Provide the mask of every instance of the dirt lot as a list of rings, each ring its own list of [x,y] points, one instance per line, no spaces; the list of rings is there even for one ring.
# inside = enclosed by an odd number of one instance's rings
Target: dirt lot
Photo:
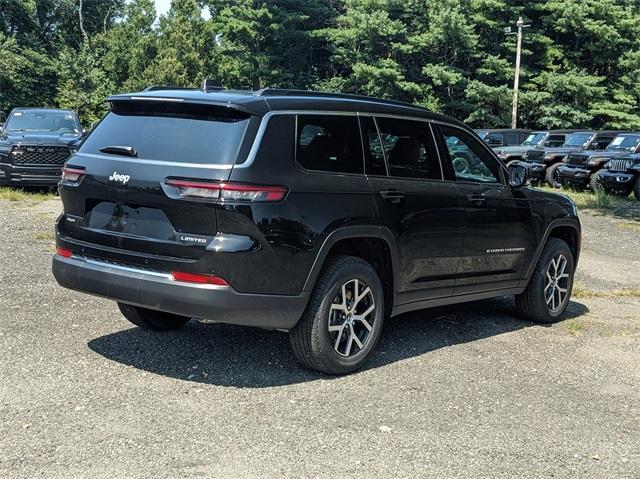
[[[189,324],[183,331],[159,336],[133,328],[121,318],[113,303],[57,288],[49,270],[53,246],[52,222],[60,207],[58,200],[0,202],[2,247],[0,256],[0,477],[359,477],[640,477],[640,221],[583,213],[584,247],[578,278],[580,285],[567,319],[548,328],[520,320],[507,299],[408,314],[391,321],[367,370],[344,378],[329,378],[303,371],[294,363],[285,334],[220,325]]]

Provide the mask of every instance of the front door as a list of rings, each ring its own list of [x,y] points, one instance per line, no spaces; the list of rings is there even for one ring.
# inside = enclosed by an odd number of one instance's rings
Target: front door
[[[506,181],[506,171],[483,144],[463,129],[451,126],[438,126],[439,135],[438,142],[441,148],[445,171],[458,187],[466,224],[462,259],[457,272],[454,294],[458,295],[516,287],[523,273],[525,257],[529,257],[537,245],[532,242],[534,228],[530,205],[524,191],[511,188]]]
[[[362,116],[361,121],[366,157],[367,174],[375,195],[381,225],[391,230],[397,242],[399,258],[399,266],[395,284],[396,305],[427,299],[452,296],[456,272],[462,252],[462,234],[464,227],[464,220],[459,213],[460,205],[455,183],[443,181],[443,174],[429,122],[387,118],[374,118]]]

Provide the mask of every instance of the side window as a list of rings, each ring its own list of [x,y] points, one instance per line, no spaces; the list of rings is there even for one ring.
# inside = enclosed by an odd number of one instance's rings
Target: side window
[[[357,117],[353,116],[318,115],[298,115],[297,120],[296,147],[296,160],[304,169],[341,173],[363,173],[363,160],[360,134]]]
[[[500,167],[496,160],[487,152],[481,144],[465,131],[455,128],[445,126],[441,126],[440,128],[449,153],[449,157],[457,180],[485,183],[493,183],[500,182]]]
[[[376,118],[380,132],[383,146],[389,170],[389,175],[393,177],[430,179],[443,180],[441,168],[428,123],[419,121],[404,120],[389,118]]]
[[[484,141],[492,148],[497,147],[504,146],[504,141],[502,136],[498,134],[488,134]]]
[[[369,175],[387,176],[383,147],[376,126],[372,117],[360,117],[365,154],[365,172]]]

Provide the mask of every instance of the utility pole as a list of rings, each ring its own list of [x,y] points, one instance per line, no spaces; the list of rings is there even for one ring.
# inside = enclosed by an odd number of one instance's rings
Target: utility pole
[[[511,128],[513,129],[517,128],[518,99],[519,91],[519,83],[522,45],[523,33],[523,29],[531,26],[529,25],[525,25],[522,17],[519,17],[517,24],[517,32],[512,32],[511,27],[504,28],[507,35],[517,35],[517,41],[516,60],[514,84],[514,89],[512,111],[512,119]]]

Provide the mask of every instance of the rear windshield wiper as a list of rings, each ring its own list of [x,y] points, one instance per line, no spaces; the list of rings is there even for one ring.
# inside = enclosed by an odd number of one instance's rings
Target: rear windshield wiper
[[[137,157],[138,155],[136,151],[133,147],[129,146],[122,146],[117,145],[113,146],[107,146],[99,149],[102,153],[120,155],[133,157]]]

